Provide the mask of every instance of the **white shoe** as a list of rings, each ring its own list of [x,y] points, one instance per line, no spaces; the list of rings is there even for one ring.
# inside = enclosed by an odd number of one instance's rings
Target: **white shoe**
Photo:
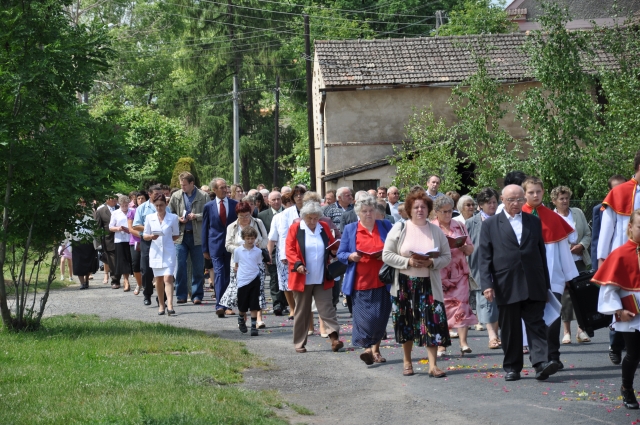
[[[70,276],[68,280],[71,282],[75,281],[74,280],[72,276]]]
[[[261,321],[258,321],[257,323],[257,327],[258,329],[262,329],[266,328],[266,326],[265,322]]]
[[[59,280],[62,281],[64,281],[65,280],[64,275],[61,275]]]
[[[481,324],[479,323],[475,325],[475,330],[478,331],[484,331],[485,329],[485,327]]]

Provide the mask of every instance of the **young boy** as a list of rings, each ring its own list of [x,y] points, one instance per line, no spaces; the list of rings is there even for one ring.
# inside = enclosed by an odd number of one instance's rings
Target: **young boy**
[[[252,227],[248,226],[241,230],[241,237],[245,245],[235,249],[233,256],[237,280],[237,294],[239,314],[238,321],[239,330],[243,333],[247,333],[246,318],[246,312],[251,311],[251,336],[258,336],[257,321],[257,315],[260,308],[259,298],[260,284],[260,272],[259,267],[263,260],[262,251],[254,245],[258,235],[257,231]]]

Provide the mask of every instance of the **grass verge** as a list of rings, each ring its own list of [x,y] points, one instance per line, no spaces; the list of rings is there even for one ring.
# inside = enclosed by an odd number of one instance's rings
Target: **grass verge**
[[[149,323],[114,320],[102,321],[94,316],[67,315],[45,319],[39,332],[17,334],[0,331],[0,424],[7,424],[227,424],[285,424],[271,408],[283,405],[279,395],[273,391],[257,392],[243,389],[233,385],[242,381],[241,371],[247,368],[267,366],[240,344],[196,331]]]

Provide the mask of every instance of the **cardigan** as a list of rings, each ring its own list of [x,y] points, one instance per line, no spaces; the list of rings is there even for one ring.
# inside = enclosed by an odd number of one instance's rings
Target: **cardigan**
[[[300,221],[294,221],[288,231],[286,239],[286,258],[288,262],[289,273],[288,278],[288,287],[290,291],[305,292],[306,275],[297,272],[296,269],[301,265],[306,265],[304,242],[305,238],[304,231],[300,231]],[[330,250],[325,250],[323,274],[323,289],[326,290],[334,287],[334,280],[328,277],[326,267],[329,263],[331,255]],[[326,223],[319,221],[317,225],[322,226],[320,234],[326,247],[333,243],[335,239],[332,234],[329,227]]]
[[[394,280],[390,291],[392,295],[397,294],[399,287],[399,272],[409,268],[409,257],[403,257],[399,253],[406,234],[406,226],[402,223],[396,223],[389,232],[386,239],[382,258],[385,263],[396,269]],[[439,247],[440,256],[433,259],[433,266],[432,270],[439,270],[447,267],[451,260],[451,253],[447,239],[440,227],[428,222],[434,239],[434,248]],[[433,297],[437,301],[444,302],[444,298],[440,273],[430,273],[430,277]]]
[[[592,261],[590,253],[591,237],[591,230],[588,224],[585,216],[583,212],[578,208],[569,208],[572,214],[575,221],[576,227],[575,229],[579,238],[577,243],[583,245],[584,249],[582,254],[582,258],[585,266],[589,267]]]
[[[356,235],[359,221],[345,226],[340,243],[340,247],[337,254],[338,260],[347,265],[347,269],[344,276],[342,287],[342,292],[346,295],[351,296],[352,294],[355,276],[355,271],[357,263],[348,261],[349,255],[356,251]],[[378,229],[379,235],[383,243],[385,242],[388,234],[392,227],[392,225],[386,220],[376,220],[376,225]]]

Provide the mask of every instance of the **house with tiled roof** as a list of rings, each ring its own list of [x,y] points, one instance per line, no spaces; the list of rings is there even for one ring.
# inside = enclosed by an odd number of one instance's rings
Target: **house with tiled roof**
[[[443,117],[449,124],[454,122],[455,114],[447,102],[451,95],[452,88],[477,71],[470,49],[478,43],[478,36],[455,36],[451,37],[428,37],[404,39],[315,41],[313,81],[313,98],[317,187],[323,191],[344,186],[353,187],[357,190],[374,188],[380,185],[388,186],[397,172],[387,159],[405,139],[405,127],[413,113],[425,108],[431,108],[438,117]],[[520,49],[528,36],[522,33],[483,36],[484,45],[491,46],[488,54],[491,73],[497,79],[513,86],[515,95],[536,84],[531,77],[526,64],[526,56]],[[527,135],[510,112],[501,122],[514,137],[522,138]]]
[[[566,6],[572,19],[566,26],[567,29],[574,30],[588,29],[593,28],[593,21],[599,26],[613,26],[616,19],[611,13],[615,2],[620,10],[618,19],[621,25],[627,17],[637,16],[640,11],[640,0],[551,0],[557,3],[562,7]],[[519,25],[519,31],[524,32],[541,28],[537,21],[539,16],[544,13],[539,0],[514,0],[506,6],[505,10],[510,17]]]

